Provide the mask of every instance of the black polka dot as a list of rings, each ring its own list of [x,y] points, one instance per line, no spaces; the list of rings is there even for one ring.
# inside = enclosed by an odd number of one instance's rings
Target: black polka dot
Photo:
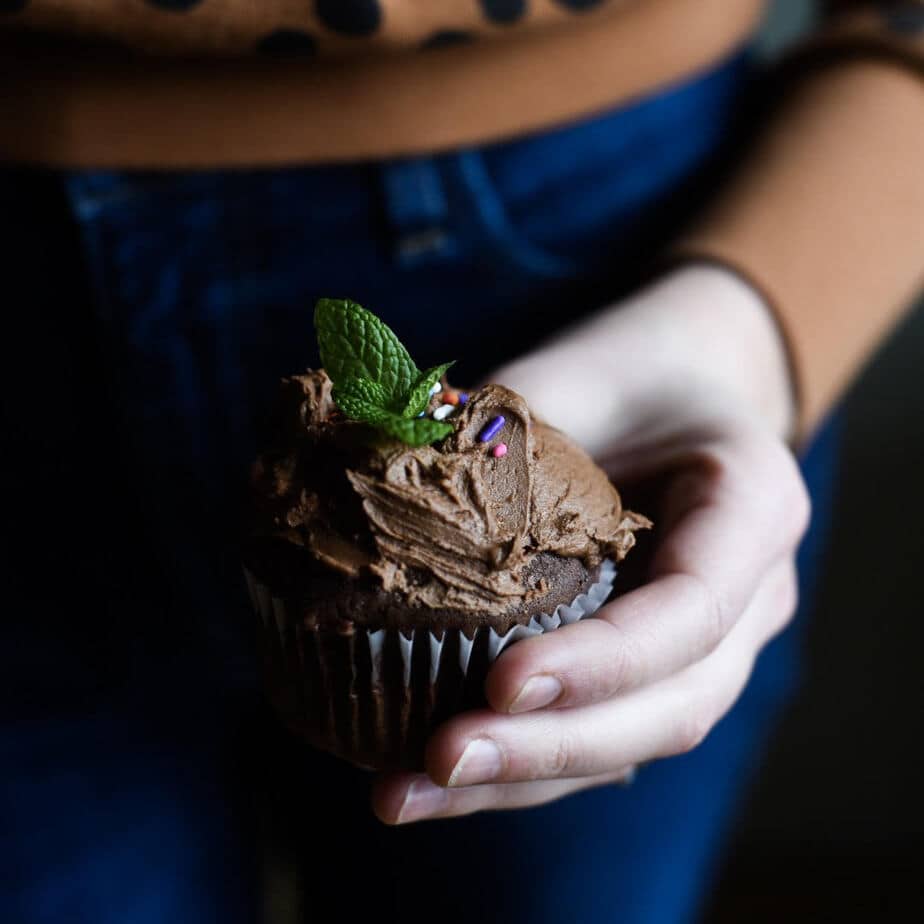
[[[353,36],[367,36],[375,32],[381,23],[382,15],[378,0],[315,0],[317,15],[325,26],[338,33]]]
[[[313,57],[317,52],[317,43],[315,38],[307,32],[294,29],[279,29],[263,37],[257,44],[257,50],[262,54],[277,57]]]
[[[515,22],[523,16],[527,7],[527,0],[480,0],[481,6],[486,17],[493,22],[500,24],[510,24]]]
[[[16,13],[21,11],[26,7],[28,0],[0,0],[0,14],[5,13]]]
[[[474,35],[470,32],[459,30],[443,30],[435,33],[422,42],[421,47],[424,50],[435,49],[449,47],[468,43],[474,40]]]
[[[164,10],[179,12],[188,10],[200,3],[203,0],[147,0],[148,4]]]
[[[582,11],[590,9],[601,4],[604,0],[556,0],[560,5],[564,6],[573,11]]]

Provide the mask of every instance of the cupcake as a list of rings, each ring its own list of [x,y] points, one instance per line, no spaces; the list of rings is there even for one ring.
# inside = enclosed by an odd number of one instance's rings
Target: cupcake
[[[483,703],[483,681],[492,662],[512,642],[590,616],[610,596],[618,563],[635,543],[634,531],[651,526],[647,518],[623,509],[618,492],[595,462],[561,433],[532,416],[522,396],[497,384],[466,393],[447,386],[447,364],[420,372],[391,330],[372,314],[352,302],[323,299],[314,313],[323,368],[282,380],[275,444],[257,459],[252,474],[253,506],[244,547],[245,575],[259,621],[267,694],[285,722],[318,746],[364,767],[420,769],[428,733],[448,716]]]

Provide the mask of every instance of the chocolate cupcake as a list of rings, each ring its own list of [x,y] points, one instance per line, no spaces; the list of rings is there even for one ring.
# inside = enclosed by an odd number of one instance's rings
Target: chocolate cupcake
[[[260,623],[268,694],[286,722],[319,746],[363,766],[420,768],[425,740],[435,725],[454,713],[483,703],[483,681],[491,663],[510,642],[589,616],[610,596],[617,562],[634,545],[634,531],[651,525],[644,517],[623,509],[617,492],[601,469],[563,434],[532,417],[524,400],[511,390],[492,384],[465,395],[440,382],[449,364],[420,373],[387,326],[354,303],[321,300],[315,318],[325,369],[283,379],[277,445],[259,458],[253,472],[254,513],[245,545],[245,573]]]

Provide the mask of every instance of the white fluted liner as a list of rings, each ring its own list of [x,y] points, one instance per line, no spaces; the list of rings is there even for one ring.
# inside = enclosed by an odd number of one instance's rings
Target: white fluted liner
[[[396,636],[404,667],[404,681],[407,686],[410,682],[414,644],[427,644],[429,648],[430,682],[436,681],[442,649],[451,633],[459,635],[459,665],[463,674],[467,673],[473,647],[478,634],[486,633],[488,657],[491,663],[513,642],[541,634],[578,621],[596,612],[610,594],[617,571],[611,560],[605,560],[601,565],[597,581],[569,605],[561,604],[550,614],[539,614],[524,625],[515,625],[502,635],[491,628],[479,629],[470,640],[461,630],[446,630],[439,639],[435,634],[411,630],[409,636],[400,631],[392,629],[367,630],[356,626],[357,635],[365,639],[369,649],[372,667],[373,686],[381,682],[383,653],[388,635],[392,634]],[[245,574],[252,601],[265,626],[276,625],[281,644],[285,645],[286,605],[284,600],[274,596],[245,568]]]
[[[385,628],[371,630],[355,625],[330,629],[303,626],[300,601],[276,596],[245,567],[249,595],[262,625],[264,645],[270,651],[277,706],[281,693],[290,724],[308,727],[315,743],[365,766],[378,766],[378,754],[387,753],[393,762],[409,749],[419,749],[442,701],[442,718],[464,706],[462,689],[480,689],[481,673],[510,645],[519,640],[552,631],[593,615],[610,595],[616,575],[615,565],[608,559],[601,564],[596,582],[569,604],[559,605],[553,612],[536,615],[526,624],[512,626],[504,635],[489,627],[478,628],[470,638],[461,629],[445,630],[439,635],[419,628],[406,632]],[[480,676],[468,677],[475,662]],[[444,707],[447,695],[457,706]]]

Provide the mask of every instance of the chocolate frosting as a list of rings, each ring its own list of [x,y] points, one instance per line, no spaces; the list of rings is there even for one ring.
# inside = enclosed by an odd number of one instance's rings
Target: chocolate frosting
[[[322,370],[285,380],[282,426],[286,448],[260,457],[253,478],[258,500],[257,533],[302,546],[320,566],[350,577],[371,576],[384,590],[401,594],[410,606],[498,614],[548,591],[533,564],[542,552],[581,559],[589,570],[606,557],[621,559],[635,543],[633,531],[651,526],[647,518],[623,509],[618,492],[591,458],[557,430],[532,417],[522,397],[499,384],[482,387],[451,419],[455,431],[439,444],[413,448],[392,441],[375,443],[366,427],[345,419],[332,402],[330,380]],[[502,431],[487,444],[477,440],[485,425],[500,414],[506,419]],[[502,440],[507,454],[497,459],[490,449]]]

